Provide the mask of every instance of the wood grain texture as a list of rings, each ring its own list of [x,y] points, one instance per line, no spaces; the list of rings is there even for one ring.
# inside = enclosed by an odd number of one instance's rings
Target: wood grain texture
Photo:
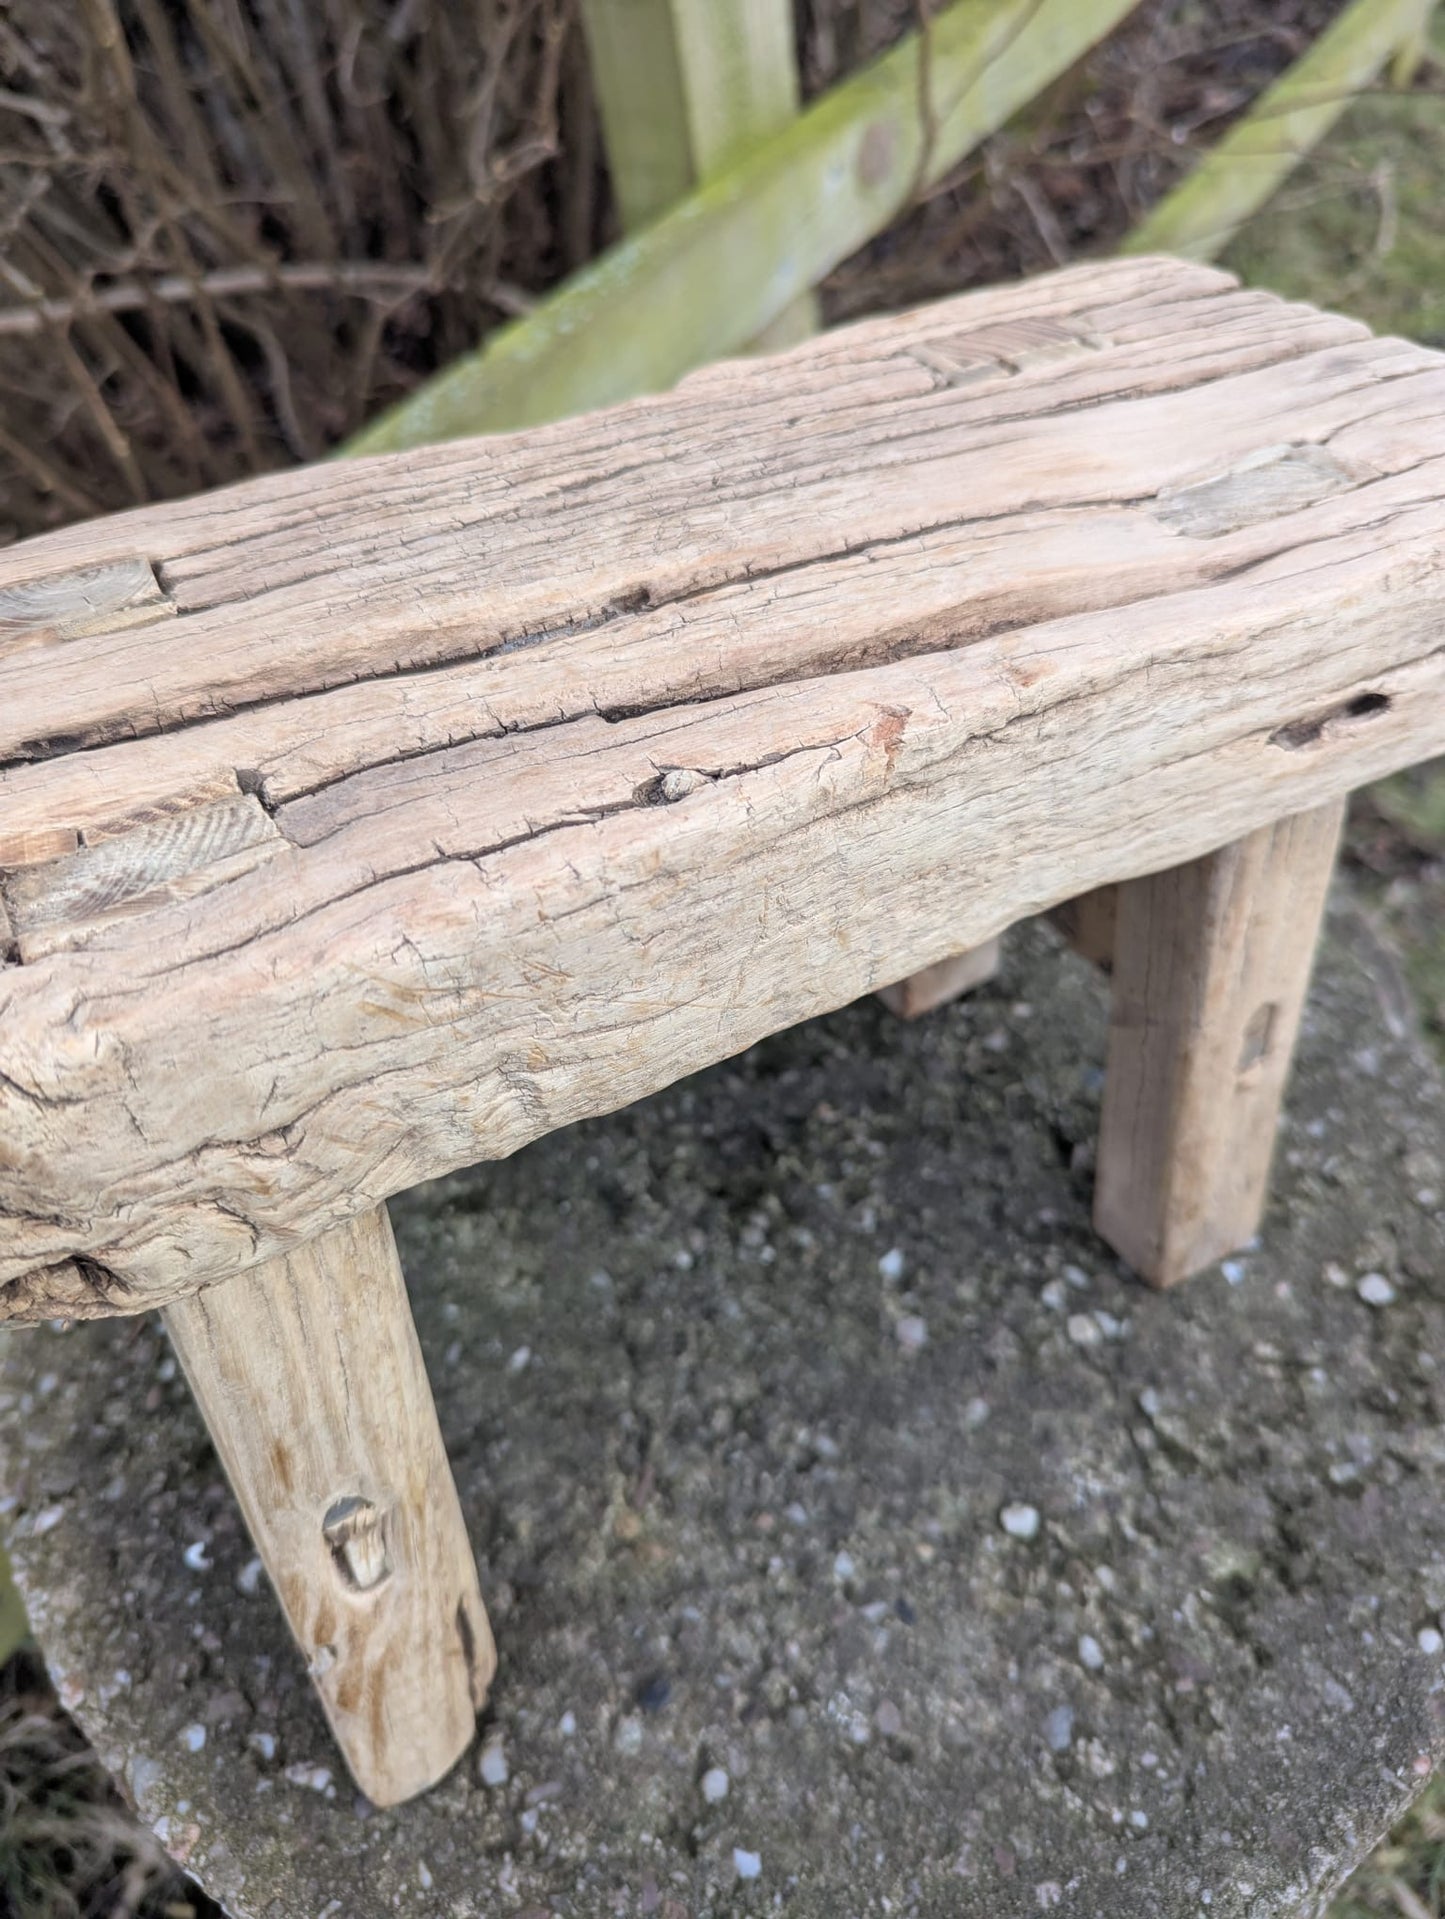
[[[75,872],[66,857],[153,822],[254,797],[278,836],[261,862],[192,894],[68,923],[64,946],[0,970],[0,1314],[21,1318],[137,1310],[267,1259],[412,1184],[639,1096],[784,1026],[901,979],[1087,889],[1169,868],[1445,747],[1445,359],[1180,264],[1134,261],[1085,268],[847,329],[782,357],[707,369],[667,398],[520,435],[288,475],[58,533],[0,555],[0,584],[144,552],[178,611],[167,623],[0,658],[0,868],[32,913]]]
[[[1111,1022],[1097,1167],[1095,1226],[1141,1275],[1160,1286],[1173,1284],[1252,1240],[1264,1209],[1277,1122],[1344,816],[1343,803],[1334,802],[1265,827],[1202,859],[1119,886]]]
[[[496,1662],[473,1559],[440,1433],[386,1210],[378,1206],[230,1285],[200,1292],[167,1308],[164,1321],[349,1767],[361,1789],[379,1806],[397,1804],[442,1778],[470,1743]]]

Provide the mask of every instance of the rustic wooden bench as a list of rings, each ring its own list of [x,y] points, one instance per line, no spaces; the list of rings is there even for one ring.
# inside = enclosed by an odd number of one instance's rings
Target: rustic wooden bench
[[[1112,951],[1114,1013],[1096,1178],[1099,1230],[1145,1278],[1168,1284],[1251,1238],[1262,1208],[1274,1124],[1348,789],[1445,748],[1445,358],[1174,261],[1095,265],[843,330],[778,359],[710,368],[668,396],[508,437],[290,473],[31,540],[0,558],[0,1315],[19,1321],[161,1309],[354,1776],[377,1802],[396,1802],[441,1776],[468,1743],[495,1657],[382,1202],[405,1187],[626,1102],[783,1027],[902,980],[905,1011],[964,983],[1008,924],[1071,901],[1085,943]]]

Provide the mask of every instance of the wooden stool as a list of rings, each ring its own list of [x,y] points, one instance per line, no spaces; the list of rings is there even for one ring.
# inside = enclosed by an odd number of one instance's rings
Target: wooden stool
[[[955,986],[1009,923],[1089,894],[1075,928],[1113,961],[1115,1010],[1098,1164],[1098,1227],[1145,1278],[1170,1283],[1256,1233],[1279,1102],[1348,789],[1445,748],[1445,359],[1188,265],[1153,259],[1087,267],[836,332],[779,359],[709,368],[666,397],[508,437],[290,473],[57,533],[0,554],[0,1315],[16,1321],[162,1310],[355,1778],[377,1802],[397,1802],[441,1776],[467,1744],[495,1657],[382,1203],[392,1192],[631,1100],[784,1027],[901,980],[904,1010]]]

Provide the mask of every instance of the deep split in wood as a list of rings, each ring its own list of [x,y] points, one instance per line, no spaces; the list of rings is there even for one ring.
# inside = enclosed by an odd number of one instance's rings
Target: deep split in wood
[[[1051,910],[1115,978],[1097,1193],[1100,1229],[1146,1277],[1167,1284],[1253,1236],[1343,799],[1352,787],[1445,750],[1445,359],[1188,264],[1141,259],[1093,266],[839,331],[782,357],[709,368],[665,397],[510,436],[294,473],[61,531],[0,556],[0,1317],[81,1318],[161,1307],[352,1769],[374,1798],[399,1799],[438,1775],[466,1742],[493,1654],[382,1204],[404,1188],[636,1098],[795,1022],[904,981],[903,1011],[948,991],[1012,922]]]

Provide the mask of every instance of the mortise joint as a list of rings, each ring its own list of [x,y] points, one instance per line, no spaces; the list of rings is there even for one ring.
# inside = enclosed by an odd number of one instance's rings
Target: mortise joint
[[[323,1521],[323,1534],[343,1580],[356,1591],[371,1591],[390,1575],[391,1569],[385,1536],[384,1516],[371,1501],[352,1495],[335,1501],[328,1510]]]
[[[1281,1008],[1276,1001],[1268,1001],[1258,1007],[1245,1027],[1237,1071],[1241,1076],[1264,1061],[1272,1051],[1279,1022]]]
[[[1295,750],[1315,744],[1338,731],[1342,726],[1376,717],[1388,711],[1391,705],[1390,696],[1379,693],[1364,693],[1321,715],[1288,723],[1269,735],[1271,744],[1289,750]]]

